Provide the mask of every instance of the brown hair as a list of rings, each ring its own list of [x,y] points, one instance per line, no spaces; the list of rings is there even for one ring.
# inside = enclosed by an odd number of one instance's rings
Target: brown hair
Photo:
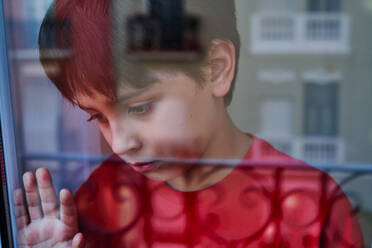
[[[125,76],[125,82],[137,88],[146,87],[152,80],[148,69],[153,67],[155,63],[143,62],[136,62],[128,60],[123,56],[114,53],[114,37],[118,36],[125,40],[124,34],[113,33],[112,25],[116,17],[111,15],[112,9],[111,0],[54,0],[45,16],[40,28],[39,37],[40,60],[48,77],[52,81],[62,94],[66,98],[71,102],[75,101],[77,94],[85,94],[90,95],[94,89],[112,99],[115,99],[115,84],[118,72]],[[205,31],[201,32],[201,38],[203,46],[208,48],[212,40],[217,38],[229,40],[234,44],[236,51],[236,61],[239,59],[240,40],[236,25],[235,5],[233,0],[187,0],[190,5],[198,11]],[[205,61],[204,57],[199,61],[157,62],[155,66],[164,67],[170,70],[181,70],[193,78],[202,85],[203,79],[201,67]],[[231,88],[224,100],[226,105],[230,104],[235,82],[234,77]],[[113,32],[121,32],[116,30]]]

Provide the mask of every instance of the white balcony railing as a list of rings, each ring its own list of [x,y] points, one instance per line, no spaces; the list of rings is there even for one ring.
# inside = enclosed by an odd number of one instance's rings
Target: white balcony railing
[[[345,144],[343,140],[339,137],[316,136],[312,137],[294,137],[292,138],[288,137],[262,136],[266,139],[277,149],[294,157],[304,160],[308,162],[323,163],[340,163],[344,162],[345,158]]]
[[[344,162],[345,152],[345,145],[342,139],[337,137],[307,137],[301,139],[300,146],[300,155],[305,161],[320,162],[335,162],[339,163]]]
[[[300,14],[292,13],[279,13],[264,12],[253,14],[251,22],[251,52],[256,53],[322,53],[326,52],[331,53],[349,53],[350,49],[349,43],[350,35],[350,19],[348,15],[344,13],[304,13]]]

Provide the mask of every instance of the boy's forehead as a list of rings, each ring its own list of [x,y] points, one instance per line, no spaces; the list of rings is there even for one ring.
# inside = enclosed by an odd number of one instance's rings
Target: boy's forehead
[[[140,80],[139,78],[140,83],[137,81],[129,81],[123,78],[121,79],[117,79],[112,87],[113,87],[113,96],[109,96],[104,94],[98,89],[94,88],[90,88],[89,92],[78,92],[75,97],[75,103],[83,109],[89,109],[93,105],[98,102],[104,102],[108,104],[115,104],[119,102],[124,102],[148,92],[159,90],[169,90],[169,88],[180,87],[180,85],[174,82],[178,81],[179,82],[183,80],[176,80],[185,76],[186,76],[185,72],[172,70],[163,69],[161,70],[152,70],[147,72]]]
[[[164,69],[154,69],[146,72],[146,75],[142,75],[137,79],[139,80],[133,79],[130,81],[123,77],[117,80],[115,90],[115,96],[118,97],[125,95],[131,95],[149,90],[154,88],[159,87],[167,82],[170,82],[181,75],[185,75],[181,71],[177,71]]]
[[[116,97],[115,102],[121,102],[126,101],[130,99],[140,95],[148,91],[153,88],[155,83],[152,84],[144,88],[136,88],[129,86],[123,85],[125,86],[118,87],[115,93],[116,93]]]
[[[147,90],[151,87],[156,83],[161,81],[159,77],[155,73],[151,71],[147,71],[141,75],[136,75],[134,78],[133,75],[125,76],[127,75],[121,75],[115,82],[114,89],[115,97],[118,98],[122,96],[127,94],[129,95],[136,94],[136,92],[139,92]]]

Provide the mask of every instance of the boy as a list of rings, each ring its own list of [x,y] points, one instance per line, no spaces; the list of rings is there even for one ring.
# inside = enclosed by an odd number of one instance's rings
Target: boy
[[[237,129],[227,114],[226,107],[231,102],[239,52],[239,38],[236,30],[234,2],[229,0],[189,0],[188,4],[197,6],[202,14],[202,22],[209,27],[201,39],[205,42],[206,54],[200,62],[131,62],[126,59],[122,51],[123,35],[118,29],[111,32],[111,23],[117,16],[110,19],[111,6],[109,0],[57,0],[43,21],[39,38],[41,60],[48,76],[66,98],[91,115],[88,121],[96,120],[102,134],[115,154],[96,169],[73,197],[68,190],[61,190],[59,208],[49,172],[45,169],[38,169],[35,176],[29,172],[23,176],[26,197],[24,201],[21,189],[15,192],[17,221],[19,229],[19,245],[27,247],[254,247],[362,247],[363,240],[358,222],[344,193],[329,176],[276,150],[266,142]],[[51,48],[64,49],[71,52],[69,57],[49,58],[45,52]],[[119,10],[125,11],[126,1],[118,2]]]

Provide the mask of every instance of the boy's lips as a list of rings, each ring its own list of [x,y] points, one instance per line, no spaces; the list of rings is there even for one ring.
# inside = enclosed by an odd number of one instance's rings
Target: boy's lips
[[[159,162],[161,161],[151,161],[149,162],[143,162],[129,163],[129,164],[132,168],[138,172],[147,172],[155,169],[159,166]]]

